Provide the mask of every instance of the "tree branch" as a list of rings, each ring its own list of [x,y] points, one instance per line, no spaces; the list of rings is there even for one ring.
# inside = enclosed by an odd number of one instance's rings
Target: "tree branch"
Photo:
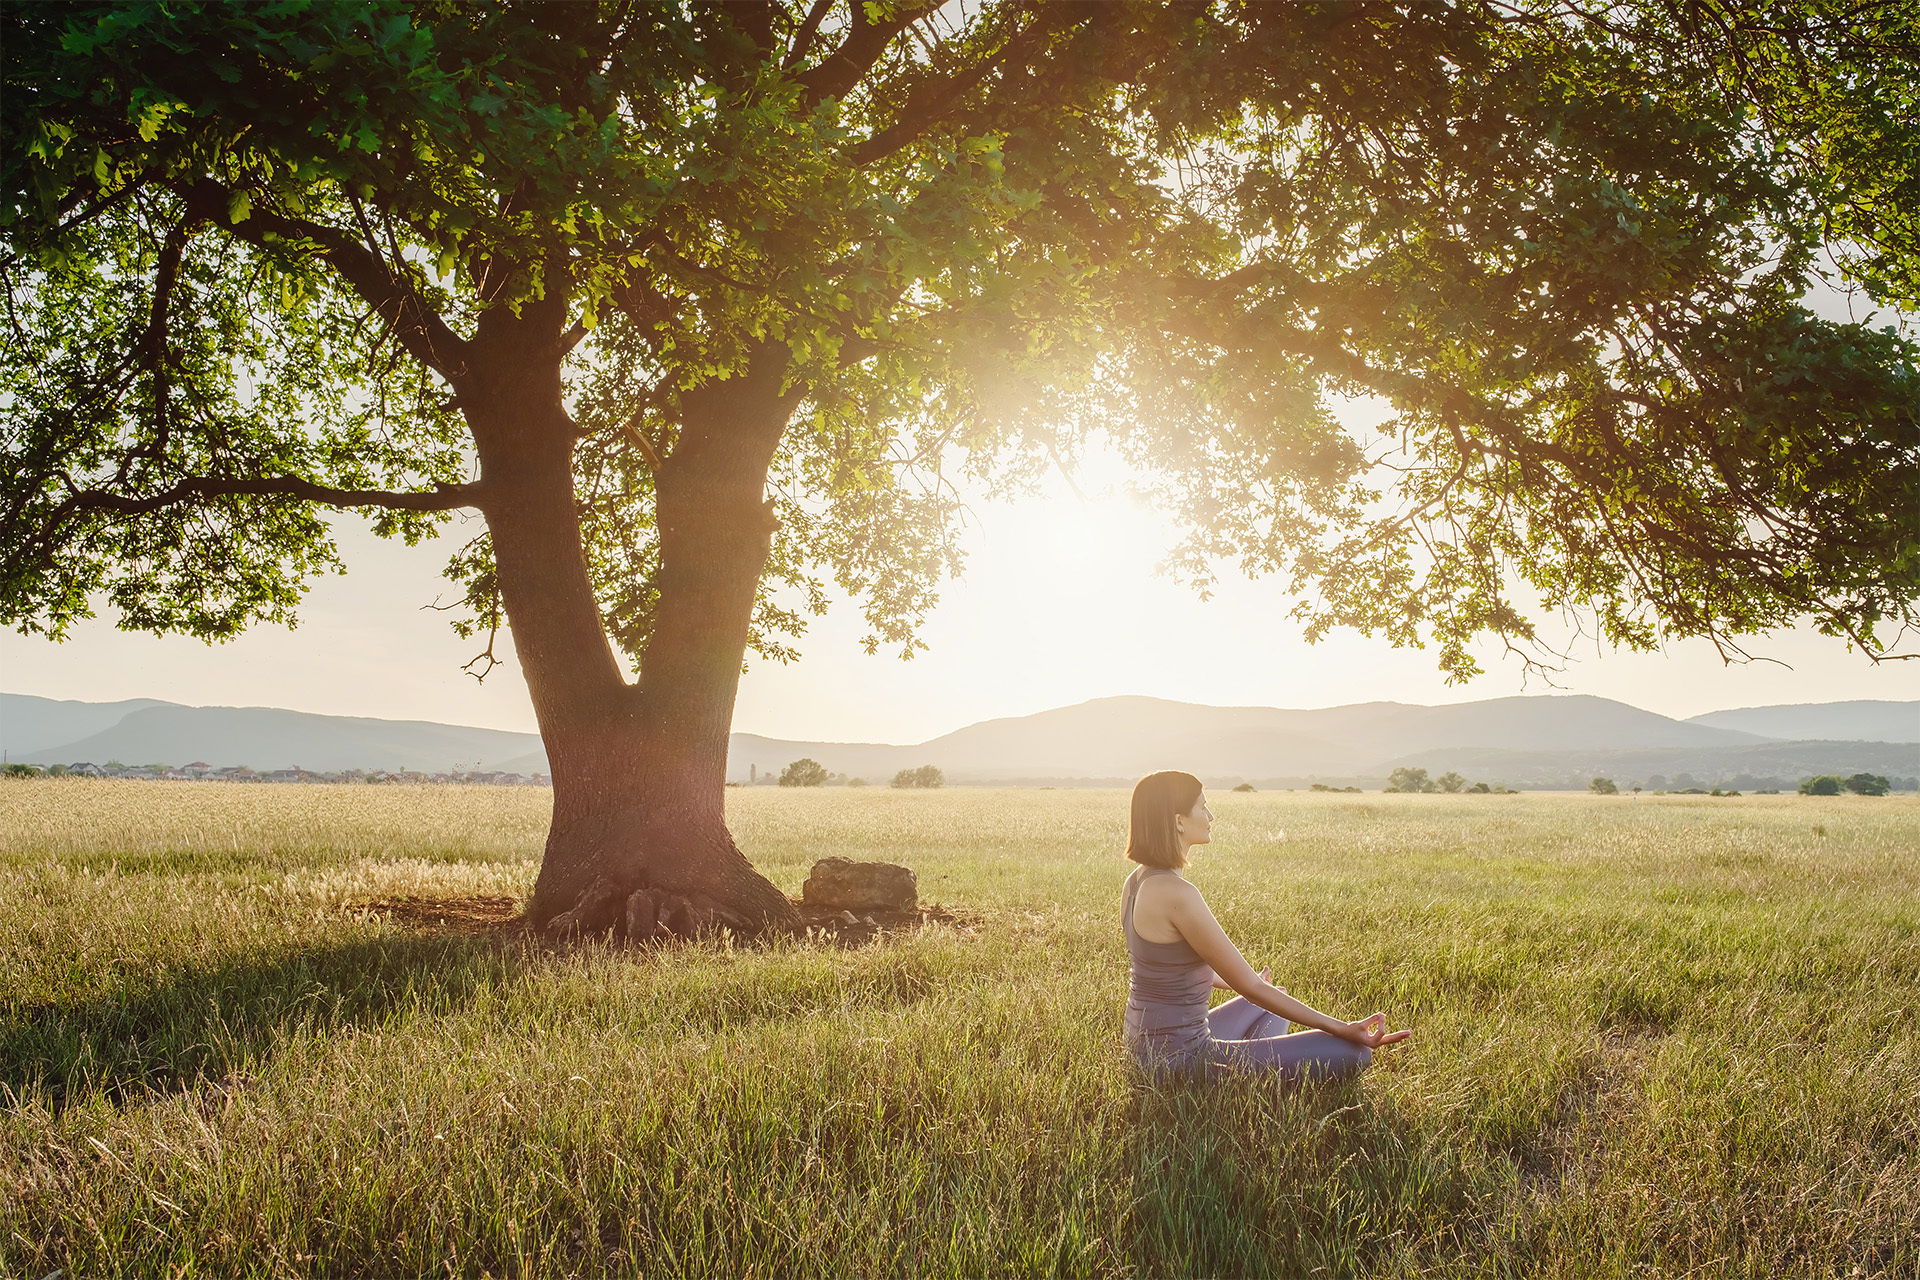
[[[622,431],[626,438],[640,451],[647,463],[650,470],[657,474],[663,465],[663,461],[654,445],[639,428],[638,421],[645,411],[644,407],[623,423]]]
[[[805,91],[802,100],[803,110],[809,111],[822,101],[844,95],[877,63],[894,37],[908,26],[935,11],[935,5],[906,9],[880,23],[868,22],[864,0],[850,0],[852,27],[842,44],[818,64],[796,78]]]
[[[287,496],[337,507],[371,507],[427,512],[480,506],[485,491],[480,483],[456,485],[437,484],[433,491],[407,492],[338,489],[295,477],[269,477],[248,480],[193,476],[160,493],[142,499],[95,489],[76,491],[64,502],[56,520],[75,511],[104,510],[130,515],[147,514],[198,497],[243,496]]]
[[[783,63],[783,70],[790,70],[799,65],[811,48],[814,39],[823,20],[833,4],[833,0],[814,0],[800,27],[794,35],[791,49]]]
[[[404,348],[417,359],[450,381],[467,375],[467,345],[410,285],[399,279],[372,250],[336,228],[258,208],[236,222],[229,213],[235,192],[212,179],[201,178],[179,191],[192,212],[248,243],[266,250],[270,239],[313,242],[357,294],[387,320]]]
[[[142,184],[132,180],[104,199],[98,200],[64,222],[58,224],[43,233],[33,241],[34,247],[55,241],[61,236],[88,222],[111,209],[137,192]],[[4,270],[26,257],[31,250],[24,248],[0,258],[0,270]]]
[[[961,99],[995,71],[1014,62],[1021,62],[1049,29],[1042,20],[1015,33],[998,51],[984,58],[973,67],[941,80],[924,82],[910,91],[894,122],[855,147],[849,157],[854,166],[864,166],[893,153],[915,141],[929,129],[942,122]]]

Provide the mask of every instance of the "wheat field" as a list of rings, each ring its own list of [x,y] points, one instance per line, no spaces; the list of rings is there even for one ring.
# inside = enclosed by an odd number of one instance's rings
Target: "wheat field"
[[[394,921],[369,900],[524,894],[536,870],[549,797],[535,789],[167,784],[37,779],[0,786],[0,1275],[255,1275],[1920,1276],[1920,804],[1915,798],[1214,795],[1216,837],[1190,873],[1250,958],[1307,1001],[1353,1018],[1383,1008],[1417,1033],[1352,1085],[1143,1085],[1117,1045],[1126,971],[1116,919],[1126,796],[1112,791],[759,789],[728,793],[740,845],[789,893],[822,855],[905,861],[954,922],[852,949],[815,941],[556,950]]]

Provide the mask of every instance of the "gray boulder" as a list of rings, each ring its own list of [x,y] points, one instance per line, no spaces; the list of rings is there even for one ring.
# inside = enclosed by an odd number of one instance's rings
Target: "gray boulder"
[[[857,862],[844,858],[832,857],[816,861],[802,887],[802,899],[808,906],[859,913],[871,911],[912,911],[917,906],[917,880],[912,870],[900,865],[882,862]]]

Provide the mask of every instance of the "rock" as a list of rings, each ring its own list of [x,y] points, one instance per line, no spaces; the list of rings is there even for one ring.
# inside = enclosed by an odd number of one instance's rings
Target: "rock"
[[[802,899],[808,906],[857,912],[913,910],[917,903],[917,882],[914,874],[908,867],[882,862],[858,862],[833,856],[816,862],[802,888]]]

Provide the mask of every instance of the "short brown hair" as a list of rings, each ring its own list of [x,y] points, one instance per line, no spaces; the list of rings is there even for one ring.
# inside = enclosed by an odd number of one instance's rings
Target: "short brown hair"
[[[1176,869],[1186,865],[1174,818],[1191,812],[1202,794],[1202,783],[1191,774],[1178,771],[1161,771],[1146,776],[1137,783],[1132,794],[1129,842],[1126,857],[1148,867]]]

